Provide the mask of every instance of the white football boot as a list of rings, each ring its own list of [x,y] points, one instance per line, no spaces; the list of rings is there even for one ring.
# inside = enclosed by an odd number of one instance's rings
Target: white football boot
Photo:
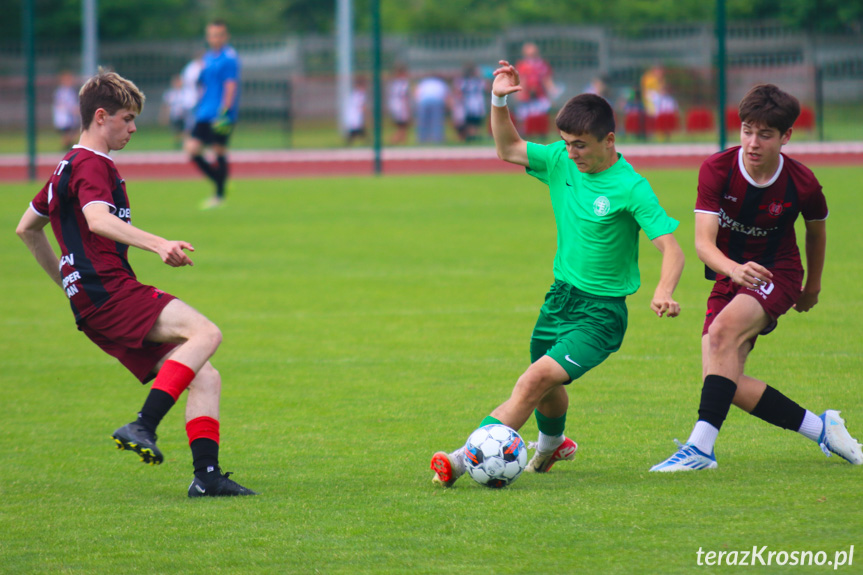
[[[688,471],[706,469],[713,469],[718,467],[715,456],[715,452],[708,455],[701,451],[694,445],[690,443],[682,444],[675,439],[679,450],[667,459],[651,467],[650,472],[665,472]]]
[[[823,423],[823,429],[818,444],[827,457],[834,453],[851,463],[857,465],[863,464],[863,452],[861,446],[855,438],[851,437],[845,426],[845,422],[840,416],[840,412],[835,410],[827,410],[820,417]]]

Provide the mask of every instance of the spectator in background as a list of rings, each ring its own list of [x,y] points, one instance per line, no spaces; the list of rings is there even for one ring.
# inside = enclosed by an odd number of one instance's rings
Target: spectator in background
[[[171,86],[165,93],[163,97],[163,122],[167,117],[167,122],[174,128],[176,137],[181,141],[187,140],[196,122],[195,114],[198,102],[203,92],[202,88],[199,84],[200,75],[203,68],[202,51],[186,64],[179,75],[172,78]]]
[[[459,92],[458,83],[458,78],[454,78],[452,85],[452,94],[450,100],[450,116],[453,127],[459,140],[464,142],[466,138],[466,119],[464,103]]]
[[[224,203],[226,183],[228,178],[229,169],[227,157],[228,141],[238,117],[239,83],[240,64],[236,51],[228,44],[229,36],[227,25],[223,20],[215,20],[206,26],[206,40],[210,49],[203,57],[203,64],[198,83],[204,88],[196,110],[196,122],[186,143],[186,151],[190,158],[215,185],[215,194],[203,204],[202,209],[218,207]],[[216,165],[211,164],[203,156],[204,147],[211,147],[216,155]]]
[[[624,105],[625,123],[625,131],[633,135],[641,140],[646,140],[647,134],[647,116],[641,91],[639,87],[635,87],[634,89],[630,90]]]
[[[656,106],[659,95],[665,88],[665,73],[661,66],[655,65],[645,71],[641,78],[641,92],[645,111],[648,116],[653,117],[657,117],[657,111]]]
[[[583,93],[591,94],[600,96],[610,103],[609,92],[605,79],[601,76],[596,76],[591,81],[584,89]]]
[[[654,95],[654,107],[657,119],[656,124],[656,129],[661,138],[665,140],[669,140],[672,132],[676,131],[679,125],[679,112],[677,103],[674,97],[668,91],[667,86],[663,83],[659,90]]]
[[[408,129],[410,125],[411,112],[410,93],[410,83],[407,65],[400,63],[394,67],[394,75],[387,88],[387,110],[395,128],[391,142],[393,144],[402,144],[406,142]]]
[[[203,68],[203,51],[200,51],[196,56],[185,65],[180,75],[182,79],[182,96],[185,118],[185,123],[184,130],[188,135],[194,126],[196,120],[195,115],[197,106],[203,92],[202,87],[199,85],[200,75]]]
[[[664,113],[673,113],[678,111],[678,106],[676,100],[668,91],[666,87],[663,87],[655,96],[655,108],[658,115]]]
[[[478,67],[472,63],[464,65],[462,77],[456,79],[456,89],[457,99],[463,111],[463,121],[460,135],[464,141],[470,142],[476,140],[486,115],[486,105],[489,87],[487,82],[482,76]]]
[[[416,104],[417,122],[417,142],[422,143],[443,143],[444,139],[446,113],[450,98],[450,89],[447,83],[439,77],[433,75],[424,78],[417,84],[414,94],[414,99]]]
[[[366,104],[367,100],[366,89],[366,79],[359,75],[355,80],[351,91],[349,95],[348,102],[345,111],[344,126],[346,137],[346,145],[351,145],[355,139],[365,140],[367,136],[366,125]]]
[[[164,125],[169,125],[174,135],[175,147],[180,148],[184,140],[184,137],[187,132],[186,127],[186,110],[183,99],[183,81],[181,76],[176,75],[171,77],[171,86],[163,93],[162,106],[160,112],[160,122]]]
[[[71,71],[65,70],[59,75],[59,83],[54,93],[52,110],[54,128],[61,134],[61,149],[65,151],[71,148],[77,141],[79,133],[80,121],[78,95],[78,80]]]
[[[525,138],[534,137],[544,138],[548,135],[549,125],[548,115],[551,108],[551,102],[560,92],[553,82],[551,69],[547,62],[540,57],[538,46],[531,42],[526,42],[522,48],[522,59],[517,62],[515,67],[518,73],[522,88],[517,94],[519,105],[516,111],[516,117],[520,124],[520,132]]]

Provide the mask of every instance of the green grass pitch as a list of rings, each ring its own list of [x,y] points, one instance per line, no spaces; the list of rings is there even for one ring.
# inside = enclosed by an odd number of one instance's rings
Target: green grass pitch
[[[180,402],[159,428],[165,464],[145,467],[133,454],[114,451],[110,432],[133,418],[146,393],[123,368],[76,331],[64,294],[53,286],[14,234],[14,227],[39,185],[0,185],[0,259],[2,263],[0,431],[0,571],[7,573],[229,573],[627,573],[739,572],[743,567],[698,567],[697,551],[824,551],[829,559],[856,544],[855,564],[839,571],[860,572],[863,561],[862,469],[823,455],[814,443],[732,409],[717,446],[718,471],[657,476],[646,471],[673,451],[675,437],[685,440],[695,419],[700,388],[700,330],[709,286],[694,253],[692,233],[696,170],[644,171],[665,206],[682,223],[676,234],[688,257],[677,297],[684,310],[679,319],[654,318],[647,305],[658,275],[659,254],[645,238],[641,250],[642,290],[628,299],[630,324],[624,348],[572,387],[567,431],[581,446],[574,463],[559,464],[547,476],[525,476],[501,492],[482,488],[465,477],[451,490],[434,489],[428,464],[433,451],[454,449],[507,394],[528,363],[528,338],[551,275],[556,234],[546,189],[528,176],[498,175],[234,181],[227,208],[204,213],[196,207],[210,191],[202,181],[129,181],[134,224],[160,235],[193,242],[195,267],[173,270],[150,254],[134,250],[130,259],[140,279],[182,297],[221,326],[225,340],[213,361],[223,376],[221,462],[241,483],[261,492],[258,498],[187,500],[191,466]],[[863,437],[861,325],[863,321],[863,260],[860,256],[861,168],[816,168],[829,200],[828,255],[821,301],[810,314],[789,313],[775,333],[759,341],[747,372],[763,378],[815,413],[840,408],[854,436]],[[793,568],[774,565],[754,571],[784,574]],[[526,440],[536,439],[532,420],[521,430]],[[795,569],[806,573],[833,570],[826,566]]]

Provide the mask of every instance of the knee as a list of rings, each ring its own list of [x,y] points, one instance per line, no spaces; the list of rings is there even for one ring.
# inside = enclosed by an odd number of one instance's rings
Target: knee
[[[184,149],[189,158],[193,161],[195,157],[202,155],[203,148],[197,140],[193,139],[188,139],[184,144]]]
[[[216,325],[211,322],[210,321],[207,330],[207,336],[214,353],[218,348],[222,342],[223,337],[220,329]]]
[[[551,388],[560,383],[557,379],[553,371],[542,365],[534,364],[520,377],[516,384],[516,391],[532,402],[537,404],[544,398]]]
[[[708,329],[709,343],[708,347],[711,354],[727,352],[728,351],[739,348],[741,342],[739,336],[727,325],[717,319]]]
[[[222,342],[222,334],[220,329],[215,324],[208,320],[207,320],[198,331],[197,336],[198,340],[209,349],[209,355],[214,354]]]

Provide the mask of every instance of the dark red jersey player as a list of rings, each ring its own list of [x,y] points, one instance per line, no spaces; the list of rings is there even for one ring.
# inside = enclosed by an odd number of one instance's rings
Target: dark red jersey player
[[[114,216],[127,223],[131,223],[131,212],[124,182],[109,156],[81,146],[76,146],[67,153],[45,185],[31,203],[32,209],[39,215],[49,220],[61,251],[60,270],[64,290],[69,298],[76,320],[79,324],[114,295],[122,291],[124,285],[137,280],[128,261],[128,245],[116,242],[91,231],[82,209],[94,203],[104,204]]]
[[[739,263],[754,261],[769,269],[796,270],[802,275],[803,271],[794,225],[800,214],[807,221],[825,220],[829,214],[821,186],[812,171],[802,164],[780,153],[778,169],[770,180],[762,184],[756,183],[742,166],[743,162],[743,147],[737,146],[712,156],[702,164],[699,175],[698,191],[695,212],[715,214],[720,222],[715,244],[730,258]]]
[[[849,434],[838,410],[827,409],[819,416],[797,404],[778,390],[745,373],[745,364],[757,337],[775,329],[778,318],[791,309],[806,313],[817,304],[826,252],[826,220],[829,211],[820,184],[810,170],[780,151],[789,142],[800,108],[797,99],[771,84],[754,86],[739,103],[741,145],[713,155],[704,162],[700,170],[695,212],[695,244],[699,259],[705,264],[709,278],[716,280],[709,296],[701,343],[703,385],[696,423],[688,440],[672,456],[652,467],[650,471],[669,472],[717,468],[714,446],[731,404],[775,426],[793,431],[817,443],[826,455],[836,454],[854,464],[863,464],[863,449]],[[806,229],[806,269],[804,273],[794,229],[795,221],[802,215]]]
[[[192,453],[195,476],[188,490],[189,497],[255,494],[232,480],[219,468],[219,409],[221,378],[209,361],[222,341],[218,327],[189,305],[171,295],[138,282],[127,258],[129,245],[158,254],[164,263],[176,268],[193,264],[186,251],[195,251],[189,242],[164,240],[131,224],[131,209],[123,180],[108,153],[123,148],[136,130],[135,120],[143,107],[144,96],[133,83],[112,72],[101,72],[87,81],[78,96],[83,128],[78,145],[68,152],[23,215],[16,231],[44,270],[63,289],[69,299],[78,327],[99,347],[116,358],[142,382],[155,381],[136,420],[116,430],[112,436],[119,448],[135,451],[145,463],[160,464],[164,458],[156,443],[156,427],[187,388],[186,429]],[[62,253],[58,258],[48,240],[44,230],[49,221]]]

